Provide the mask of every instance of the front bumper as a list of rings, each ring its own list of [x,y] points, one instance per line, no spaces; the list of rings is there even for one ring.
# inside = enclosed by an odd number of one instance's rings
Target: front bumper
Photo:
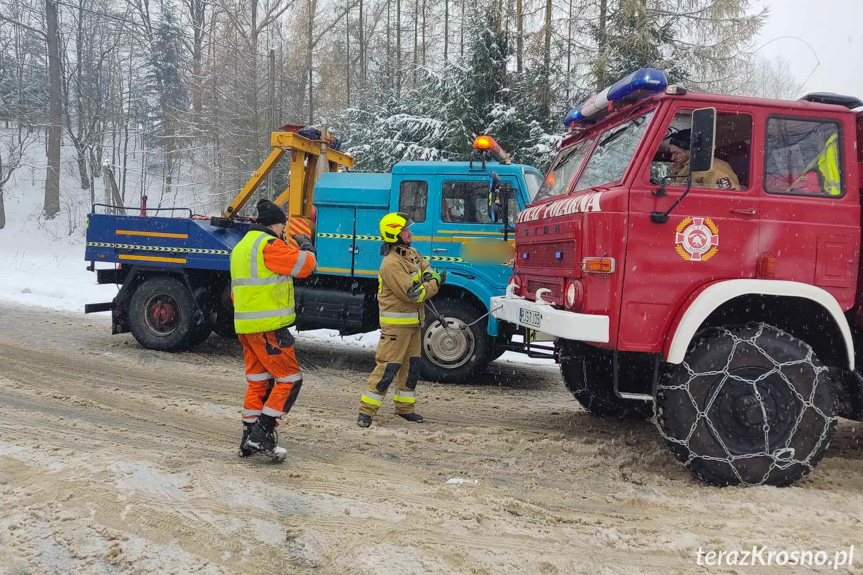
[[[499,320],[551,335],[562,339],[601,343],[607,343],[609,339],[609,316],[576,313],[557,309],[542,301],[540,297],[538,302],[531,302],[515,295],[508,288],[507,295],[492,297],[490,303],[491,315]],[[528,324],[521,320],[527,315],[534,321]]]

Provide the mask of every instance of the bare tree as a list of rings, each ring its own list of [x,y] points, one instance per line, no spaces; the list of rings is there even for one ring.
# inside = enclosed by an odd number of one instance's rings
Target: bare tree
[[[799,97],[802,86],[800,80],[792,73],[789,61],[781,56],[771,59],[758,56],[751,69],[747,80],[741,90],[744,94],[758,97],[787,100],[792,100]]]
[[[25,129],[19,124],[16,130],[0,137],[0,229],[4,228],[6,224],[5,201],[5,188],[14,173],[22,164],[27,150],[37,139],[29,129]]]

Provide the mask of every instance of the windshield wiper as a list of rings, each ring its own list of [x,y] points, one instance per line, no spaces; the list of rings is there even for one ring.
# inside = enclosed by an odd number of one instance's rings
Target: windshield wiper
[[[598,143],[598,147],[600,146],[604,146],[618,138],[620,135],[628,131],[631,127],[635,126],[639,126],[644,121],[643,116],[632,121],[628,124],[622,127],[617,131],[607,136],[602,140]]]

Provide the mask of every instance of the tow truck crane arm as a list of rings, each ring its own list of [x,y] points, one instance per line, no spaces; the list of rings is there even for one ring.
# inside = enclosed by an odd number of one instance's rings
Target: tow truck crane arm
[[[300,233],[311,235],[312,229],[311,212],[313,201],[313,191],[317,178],[319,157],[325,158],[327,171],[338,171],[342,168],[351,169],[355,163],[353,157],[328,147],[328,139],[312,140],[291,132],[272,132],[271,139],[272,151],[225,210],[222,215],[228,219],[235,216],[286,153],[290,152],[291,165],[289,183],[287,187],[274,201],[279,205],[287,204],[287,211],[290,233]]]

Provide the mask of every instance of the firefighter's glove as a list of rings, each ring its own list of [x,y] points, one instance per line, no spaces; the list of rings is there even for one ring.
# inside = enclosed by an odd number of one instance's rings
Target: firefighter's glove
[[[433,280],[436,281],[437,285],[439,286],[445,283],[446,277],[446,269],[439,272],[433,269],[429,269],[424,272],[423,277],[423,281],[426,282]]]
[[[310,237],[303,234],[296,234],[291,236],[298,245],[300,250],[314,253],[316,256],[316,249],[312,243]]]
[[[420,283],[414,283],[408,290],[406,293],[408,297],[418,302],[423,302],[426,294],[424,285]]]

